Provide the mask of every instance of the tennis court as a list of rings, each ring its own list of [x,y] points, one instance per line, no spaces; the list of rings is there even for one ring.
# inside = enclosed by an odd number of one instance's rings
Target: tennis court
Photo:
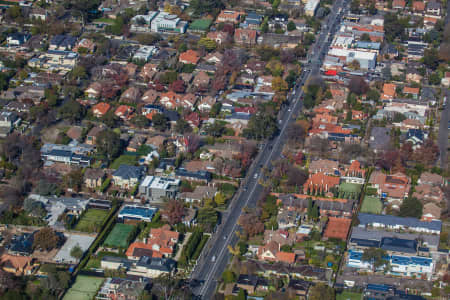
[[[128,247],[128,239],[131,233],[134,229],[133,225],[126,224],[122,224],[118,223],[120,224],[116,224],[106,239],[104,243],[105,246],[113,247],[124,248]]]
[[[93,299],[105,279],[103,278],[88,276],[78,275],[74,284],[69,290],[66,294],[63,299],[66,300],[89,300]]]
[[[383,207],[381,200],[379,198],[371,196],[365,196],[361,208],[361,212],[366,213],[377,214],[381,214]]]
[[[99,232],[103,223],[109,212],[109,211],[105,210],[95,209],[88,209],[84,214],[75,227],[75,230],[85,232]]]

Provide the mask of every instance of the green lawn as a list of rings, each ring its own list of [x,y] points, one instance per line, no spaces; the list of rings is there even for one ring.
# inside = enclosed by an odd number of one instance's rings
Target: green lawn
[[[377,214],[381,214],[383,207],[381,200],[379,198],[371,196],[365,196],[361,207],[361,212],[366,213]]]
[[[122,155],[119,157],[111,163],[110,168],[113,169],[118,169],[121,164],[135,165],[137,163],[137,159],[138,159],[136,155]]]
[[[97,232],[100,230],[103,223],[109,212],[109,211],[105,210],[95,209],[88,209],[80,219],[75,227],[75,230],[85,232]]]
[[[352,183],[344,183],[346,182],[339,184],[339,190],[344,192],[351,193],[358,193],[361,191],[362,187],[363,186],[358,184]]]
[[[88,276],[78,275],[75,282],[66,294],[62,300],[89,300],[93,299],[104,280],[103,278]]]
[[[351,199],[355,200],[359,198],[362,188],[362,185],[351,183],[341,183],[338,188],[338,192],[336,196],[339,198]]]
[[[115,225],[113,229],[109,234],[104,243],[105,246],[121,248],[125,248],[128,247],[128,239],[131,233],[134,229],[135,228],[133,225],[125,224],[120,224],[120,223]]]
[[[113,19],[105,18],[99,18],[94,20],[93,21],[93,22],[106,23],[113,24],[114,22],[114,20]]]
[[[336,300],[361,300],[362,298],[362,294],[358,293],[346,292],[342,292],[344,293],[338,294],[336,296]]]

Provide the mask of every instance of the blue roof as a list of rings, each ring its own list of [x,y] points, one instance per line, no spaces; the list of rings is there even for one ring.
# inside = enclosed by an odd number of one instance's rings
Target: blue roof
[[[365,287],[369,290],[379,291],[386,292],[393,288],[392,286],[383,284],[367,284],[367,287]]]
[[[415,137],[421,140],[425,139],[424,138],[424,132],[422,130],[418,129],[409,129],[407,133],[407,139],[408,139],[414,136]]]
[[[418,220],[420,219],[409,217],[400,217],[389,215],[378,215],[365,213],[361,213],[357,216],[360,222],[360,226],[366,226],[370,224],[377,223],[392,226],[396,226],[398,225],[411,228],[415,227],[420,228],[437,231],[441,231],[442,226],[442,222],[439,220],[435,220],[428,222]]]
[[[412,257],[402,256],[392,255],[391,258],[391,262],[392,264],[405,265],[415,264],[416,265],[428,266],[432,263],[432,259],[431,258],[419,257]]]
[[[413,240],[401,239],[397,238],[385,237],[381,240],[380,248],[384,250],[391,251],[407,253],[414,253],[414,255],[417,251],[417,241]]]
[[[381,44],[378,42],[371,42],[363,41],[359,41],[356,43],[356,47],[358,48],[369,49],[380,50]]]
[[[155,208],[147,208],[141,207],[127,206],[123,206],[125,207],[121,210],[120,214],[132,215],[139,216],[145,218],[149,218],[151,219],[156,212],[158,210]]]

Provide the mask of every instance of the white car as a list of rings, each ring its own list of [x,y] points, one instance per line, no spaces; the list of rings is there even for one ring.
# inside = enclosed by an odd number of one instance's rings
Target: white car
[[[255,179],[257,179],[258,175],[258,173],[255,173],[254,178]]]

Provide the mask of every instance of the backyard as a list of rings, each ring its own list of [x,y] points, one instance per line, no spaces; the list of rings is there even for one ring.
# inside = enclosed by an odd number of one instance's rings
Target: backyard
[[[120,165],[124,164],[131,165],[135,165],[137,162],[138,157],[135,155],[121,155],[111,163],[110,168],[113,169],[118,169]]]
[[[89,209],[83,214],[74,229],[78,231],[85,232],[99,232],[103,223],[109,212],[105,210],[95,209]]]

